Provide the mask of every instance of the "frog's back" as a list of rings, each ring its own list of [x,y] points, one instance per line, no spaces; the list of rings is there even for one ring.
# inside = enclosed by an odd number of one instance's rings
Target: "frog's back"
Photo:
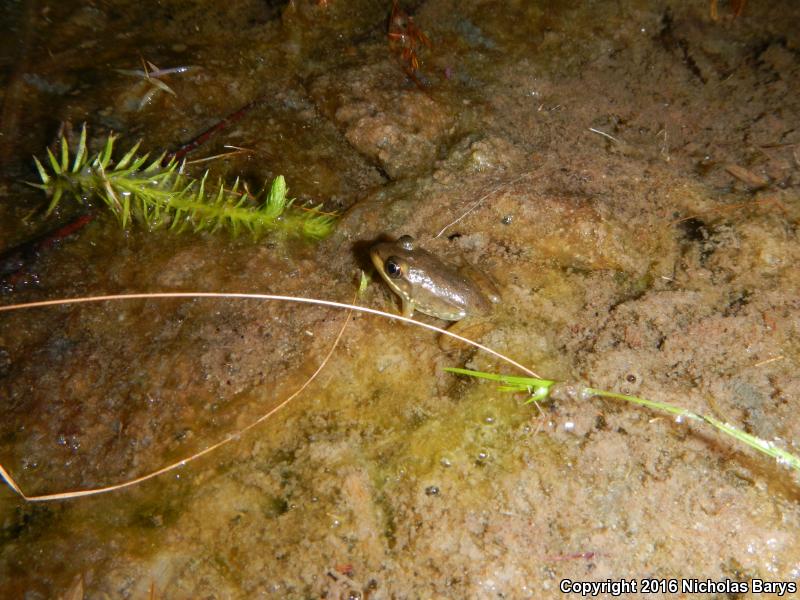
[[[370,252],[372,261],[382,278],[401,299],[403,303],[403,315],[410,316],[416,310],[437,318],[454,321],[488,312],[490,307],[490,300],[473,279],[423,249],[418,247],[410,236],[402,236],[395,242],[384,242],[374,245]]]
[[[417,248],[413,256],[406,257],[409,267],[407,277],[414,287],[415,292],[414,297],[415,308],[425,314],[447,320],[459,320],[468,316],[480,315],[489,312],[491,303],[475,282],[456,270],[443,263],[426,251]]]

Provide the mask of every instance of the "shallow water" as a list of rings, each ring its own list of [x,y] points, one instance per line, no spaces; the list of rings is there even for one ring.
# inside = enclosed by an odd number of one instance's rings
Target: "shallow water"
[[[189,156],[190,160],[216,155],[232,144],[249,152],[188,167],[229,180],[240,174],[253,188],[283,173],[295,198],[341,214],[334,235],[319,243],[120,229],[112,216],[102,216],[27,266],[35,283],[2,297],[3,303],[90,294],[159,291],[271,292],[351,301],[372,240],[408,233],[442,258],[463,257],[496,280],[504,297],[480,341],[548,376],[630,393],[711,414],[798,452],[798,221],[800,74],[796,7],[747,5],[740,16],[720,2],[718,22],[698,3],[557,4],[430,1],[402,4],[432,43],[418,47],[421,67],[409,77],[408,63],[387,37],[391,2],[214,2],[12,4],[3,26],[19,43],[0,42],[3,89],[0,207],[0,251],[74,217],[81,208],[67,204],[46,220],[44,195],[20,182],[36,178],[29,156],[41,156],[62,123],[88,123],[93,149],[114,129],[123,148],[142,138],[145,151],[171,150],[253,101],[253,107]],[[642,409],[596,399],[525,405],[523,398],[446,374],[447,365],[508,371],[493,358],[460,348],[444,350],[430,331],[355,314],[326,367],[306,391],[260,426],[198,461],[139,485],[102,496],[28,505],[7,488],[0,491],[0,596],[57,598],[81,580],[86,597],[248,598],[255,597],[560,597],[560,580],[660,578],[797,580],[800,575],[798,477],[730,440]],[[243,300],[136,301],[0,314],[0,460],[28,495],[104,486],[137,477],[190,455],[247,425],[292,393],[315,370],[346,320],[342,310]],[[151,84],[116,70],[141,68],[141,57],[161,68],[194,67],[164,79],[176,94],[159,93],[138,109]],[[397,299],[376,278],[357,302],[397,312]]]

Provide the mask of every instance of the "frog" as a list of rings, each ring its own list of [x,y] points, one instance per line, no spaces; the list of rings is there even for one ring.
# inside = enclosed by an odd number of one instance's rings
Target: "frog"
[[[403,317],[411,318],[415,311],[443,320],[454,322],[473,316],[484,316],[490,312],[492,304],[500,301],[499,295],[488,277],[478,273],[468,276],[465,272],[441,260],[431,253],[418,246],[414,238],[408,235],[403,235],[395,241],[379,242],[370,248],[370,257],[379,274],[389,286],[401,299]]]

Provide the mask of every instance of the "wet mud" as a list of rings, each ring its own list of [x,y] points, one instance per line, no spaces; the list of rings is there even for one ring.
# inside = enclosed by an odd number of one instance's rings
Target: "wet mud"
[[[390,38],[392,3],[374,0],[298,0],[290,2],[42,3],[14,3],[1,27],[0,252],[81,214],[81,203],[64,204],[48,219],[44,194],[22,183],[37,178],[32,162],[65,129],[87,123],[93,150],[112,132],[154,154],[174,149],[251,102],[248,112],[187,156],[189,161],[221,154],[229,144],[248,151],[188,166],[189,172],[259,185],[282,173],[299,205],[318,205],[340,215],[334,234],[321,242],[121,229],[113,216],[102,214],[27,265],[27,284],[0,297],[2,304],[94,294],[157,291],[256,292],[318,297],[399,312],[398,300],[378,277],[356,297],[372,241],[408,234],[446,261],[465,260],[495,281],[503,297],[477,340],[549,377],[637,395],[719,418],[799,454],[800,348],[800,128],[800,9],[791,2],[738,4],[693,2],[551,3],[430,0],[399,5],[431,42],[413,45],[419,68],[412,67],[403,39]],[[450,366],[515,373],[490,355],[441,344],[431,331],[356,313],[317,379],[281,411],[213,453],[145,483],[101,496],[28,504],[5,486],[0,491],[0,597],[63,598],[80,583],[87,598],[525,598],[557,598],[561,580],[681,579],[797,581],[800,576],[800,477],[784,467],[703,426],[616,401],[563,399],[529,406],[523,397],[444,372]],[[142,476],[233,435],[296,391],[323,361],[347,317],[345,310],[254,300],[172,298],[0,312],[0,462],[28,495],[101,487]],[[121,70],[142,69],[142,58],[160,68],[193,67],[164,77],[173,95]]]

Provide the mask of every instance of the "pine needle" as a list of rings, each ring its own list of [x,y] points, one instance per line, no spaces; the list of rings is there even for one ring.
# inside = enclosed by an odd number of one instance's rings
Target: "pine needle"
[[[173,160],[162,166],[163,155],[151,160],[148,155],[137,155],[138,143],[128,150],[117,163],[112,160],[116,138],[110,134],[101,151],[91,156],[86,149],[86,130],[84,126],[70,169],[70,152],[66,139],[62,136],[59,159],[47,148],[48,168],[34,156],[34,163],[42,183],[32,185],[45,191],[50,198],[47,215],[51,213],[67,198],[75,202],[98,199],[116,216],[123,228],[134,221],[151,229],[164,228],[178,232],[189,229],[195,232],[225,229],[234,236],[245,230],[255,238],[268,234],[282,234],[317,239],[325,238],[333,229],[335,216],[321,212],[320,207],[298,208],[293,206],[294,200],[286,198],[288,190],[284,177],[280,175],[256,194],[237,191],[238,179],[232,188],[225,187],[224,182],[211,183],[208,170],[198,180],[183,173],[184,165]]]

